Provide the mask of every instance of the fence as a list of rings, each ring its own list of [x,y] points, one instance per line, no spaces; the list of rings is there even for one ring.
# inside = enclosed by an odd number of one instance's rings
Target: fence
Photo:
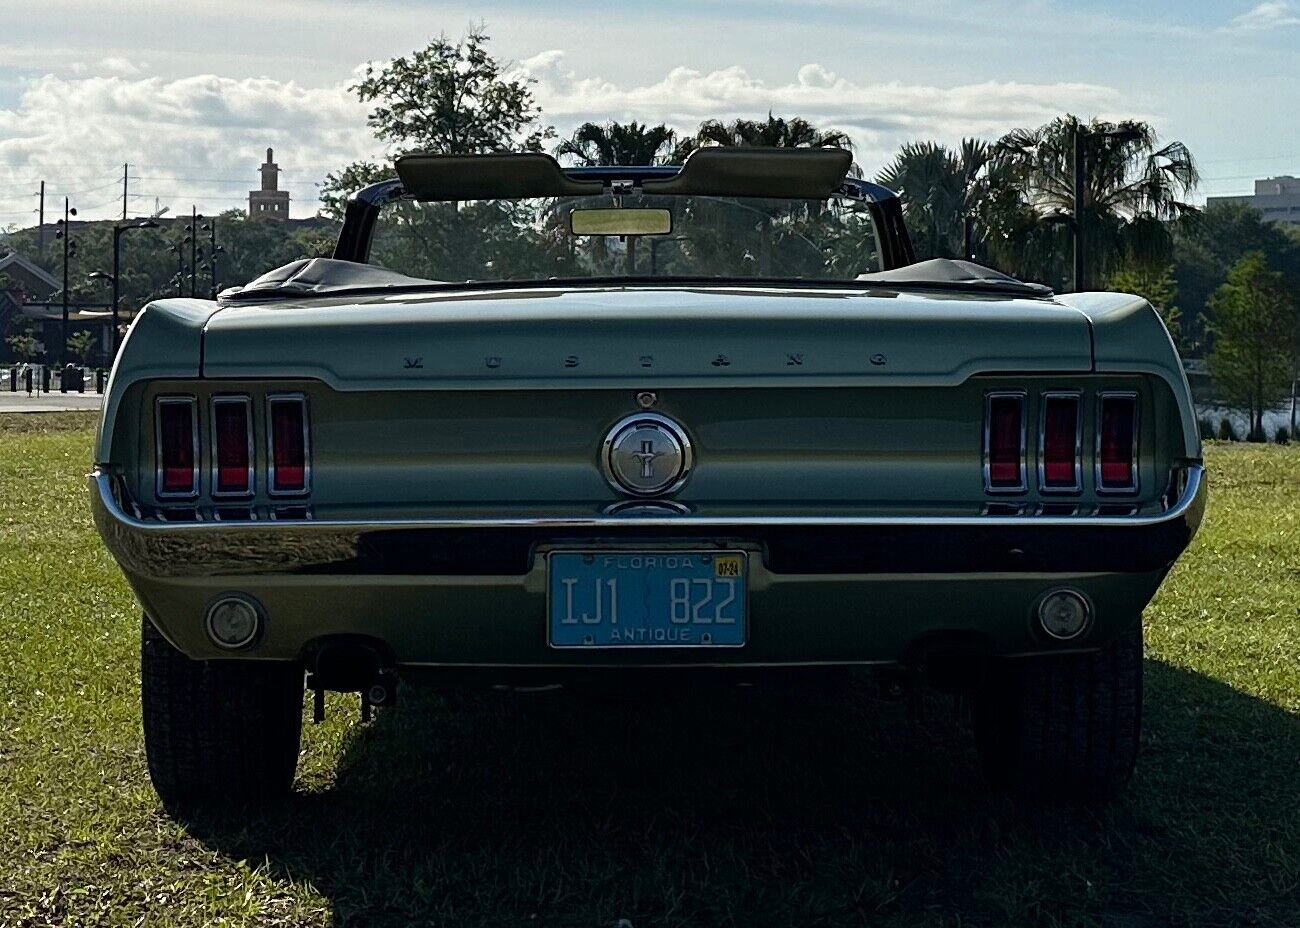
[[[56,392],[84,394],[88,392],[103,394],[108,375],[104,368],[89,368],[70,364],[62,369],[41,364],[10,365],[0,382],[0,390],[12,393],[25,393],[29,395],[38,395]]]

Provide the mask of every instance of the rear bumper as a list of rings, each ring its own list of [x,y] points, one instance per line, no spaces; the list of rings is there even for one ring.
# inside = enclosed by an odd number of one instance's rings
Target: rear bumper
[[[707,518],[691,516],[643,518],[394,520],[379,522],[159,522],[129,515],[109,475],[96,471],[89,479],[93,515],[102,536],[160,630],[184,652],[195,658],[226,657],[202,632],[202,618],[213,597],[232,590],[255,596],[267,609],[267,631],[247,657],[287,660],[324,635],[359,634],[377,637],[404,664],[498,666],[876,663],[899,661],[929,641],[965,639],[973,647],[1003,655],[1038,653],[1062,647],[1035,635],[1029,614],[1042,592],[1059,585],[1076,586],[1092,600],[1096,617],[1090,632],[1073,647],[1097,647],[1135,622],[1169,567],[1190,541],[1204,513],[1204,470],[1192,465],[1178,500],[1161,514],[1134,516]],[[680,546],[732,546],[751,551],[750,641],[735,651],[680,650],[575,652],[550,650],[545,643],[545,553],[549,548],[579,546]]]

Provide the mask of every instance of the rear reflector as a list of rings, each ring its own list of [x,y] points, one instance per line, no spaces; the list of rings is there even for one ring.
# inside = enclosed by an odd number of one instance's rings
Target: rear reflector
[[[1026,489],[1025,472],[1025,396],[1021,393],[990,393],[986,398],[985,449],[984,457],[986,490],[993,492],[1020,492]]]
[[[309,472],[307,458],[309,444],[307,415],[305,399],[300,396],[270,396],[268,400],[268,422],[270,470],[268,484],[269,492],[277,495],[302,494],[308,491]]]
[[[158,397],[156,404],[157,492],[160,497],[193,497],[198,493],[198,432],[194,397]]]
[[[225,396],[212,399],[212,420],[214,475],[212,492],[214,496],[249,495],[253,489],[253,447],[250,399],[242,396]]]
[[[1104,393],[1099,396],[1099,414],[1097,460],[1098,489],[1108,491],[1133,491],[1137,489],[1137,396],[1131,393]]]
[[[1081,396],[1074,393],[1046,393],[1043,397],[1040,480],[1042,490],[1061,492],[1081,491],[1081,478],[1080,443],[1082,418],[1080,412]]]

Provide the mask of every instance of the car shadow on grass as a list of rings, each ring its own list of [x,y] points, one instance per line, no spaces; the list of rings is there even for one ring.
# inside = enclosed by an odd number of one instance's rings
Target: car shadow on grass
[[[332,902],[337,925],[494,924],[635,925],[910,924],[1293,925],[1300,924],[1300,718],[1206,677],[1148,660],[1145,747],[1137,776],[1127,793],[1106,806],[1023,806],[989,789],[979,771],[966,714],[954,700],[928,696],[920,705],[870,700],[857,684],[847,696],[786,690],[663,694],[661,698],[614,701],[564,694],[445,699],[416,692],[350,736],[332,789],[297,793],[287,804],[251,817],[234,815],[189,820],[189,831],[222,854],[269,865],[277,877],[309,882]]]

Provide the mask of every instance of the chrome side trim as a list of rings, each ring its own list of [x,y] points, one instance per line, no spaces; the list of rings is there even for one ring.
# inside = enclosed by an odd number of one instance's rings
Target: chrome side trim
[[[309,405],[305,394],[300,392],[266,394],[266,413],[267,465],[267,496],[281,498],[286,497],[290,498],[303,497],[311,493],[312,463]],[[282,490],[275,488],[275,461],[272,410],[272,405],[280,402],[297,402],[302,408],[302,418],[304,458],[304,477],[302,489]]]
[[[250,396],[243,394],[216,394],[211,397],[209,418],[210,446],[210,495],[215,499],[248,498],[255,494],[255,445],[252,401]],[[219,489],[218,468],[219,443],[217,425],[217,408],[222,405],[242,405],[245,410],[245,420],[248,460],[246,489],[223,491]]]
[[[1101,494],[1131,495],[1138,493],[1140,482],[1140,468],[1141,462],[1139,441],[1141,420],[1139,394],[1135,391],[1101,391],[1097,396],[1095,454],[1095,479],[1096,493]],[[1132,480],[1130,486],[1104,486],[1102,480],[1102,464],[1101,455],[1103,414],[1106,400],[1115,398],[1130,399],[1133,403],[1133,423]]]
[[[985,399],[982,460],[983,466],[984,489],[987,494],[1018,494],[1027,492],[1027,392],[1023,390],[996,390],[985,393]],[[1019,404],[1020,426],[1020,445],[1019,480],[1017,486],[993,486],[991,476],[990,444],[991,438],[991,412],[992,402],[996,399],[1017,399]]]
[[[199,494],[199,481],[200,468],[198,407],[195,397],[191,395],[159,395],[155,401],[154,423],[155,461],[155,493],[159,500],[186,500],[196,498]],[[161,428],[161,408],[167,405],[181,405],[188,406],[190,411],[192,464],[191,485],[189,491],[168,491],[164,489]]]
[[[1038,445],[1037,466],[1039,491],[1044,494],[1077,494],[1083,492],[1082,473],[1082,444],[1084,415],[1082,390],[1049,390],[1041,393],[1038,433]],[[1045,469],[1046,433],[1046,418],[1048,402],[1053,399],[1073,399],[1076,407],[1076,429],[1073,466],[1074,482],[1069,486],[1049,486],[1046,479]]]

